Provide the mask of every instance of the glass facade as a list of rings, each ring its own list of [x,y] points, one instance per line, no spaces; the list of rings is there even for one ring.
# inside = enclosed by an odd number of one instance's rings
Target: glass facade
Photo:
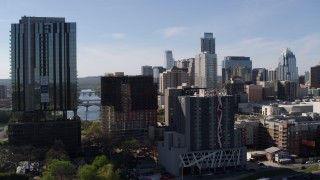
[[[287,80],[294,81],[298,82],[299,76],[298,72],[298,68],[296,65],[296,60],[295,56],[290,49],[286,48],[282,53],[279,59],[279,61],[277,69],[277,80]]]
[[[222,83],[226,84],[226,83],[230,82],[230,78],[234,76],[240,77],[242,81],[247,83],[251,83],[252,79],[252,62],[250,59],[250,57],[234,56],[226,56],[222,62]]]
[[[76,23],[66,23],[64,18],[30,17],[22,17],[18,24],[11,24],[11,66],[12,88],[12,110],[18,114],[25,113],[36,113],[40,117],[36,120],[58,120],[62,118],[66,119],[66,112],[69,110],[77,111],[77,91],[76,36]],[[15,120],[22,121],[21,116],[14,116]]]
[[[213,38],[213,33],[204,33],[204,37],[202,38],[201,39],[201,52],[207,52],[211,54],[215,54],[215,38]]]
[[[169,69],[173,67],[174,65],[174,61],[173,54],[171,50],[166,50],[165,53],[165,65],[166,69]]]

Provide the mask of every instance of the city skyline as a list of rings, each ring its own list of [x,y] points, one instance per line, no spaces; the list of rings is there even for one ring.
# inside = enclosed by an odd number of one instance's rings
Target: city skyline
[[[122,71],[130,75],[139,75],[143,65],[158,66],[164,66],[163,52],[168,49],[172,50],[175,60],[194,58],[200,51],[200,39],[205,31],[212,33],[216,41],[216,51],[218,62],[218,74],[221,75],[221,62],[225,56],[247,56],[252,58],[253,68],[277,68],[278,59],[282,50],[288,47],[295,53],[300,75],[320,62],[320,54],[317,50],[320,46],[320,38],[319,25],[316,20],[320,13],[317,9],[320,4],[317,0],[306,3],[298,0],[270,1],[257,1],[253,0],[237,1],[220,1],[186,2],[156,1],[152,2],[146,1],[95,1],[95,3],[89,3],[85,1],[49,1],[31,0],[27,2],[16,0],[5,0],[0,2],[1,9],[0,14],[0,79],[9,78],[10,72],[10,26],[23,16],[54,17],[65,17],[68,22],[77,22],[78,26],[77,44],[78,68],[78,77],[97,76],[116,71]],[[196,14],[194,10],[199,10]]]

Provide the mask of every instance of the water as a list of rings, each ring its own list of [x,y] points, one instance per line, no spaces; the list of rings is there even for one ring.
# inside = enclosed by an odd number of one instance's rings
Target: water
[[[78,106],[78,108],[77,113],[81,120],[90,120],[88,121],[98,120],[100,117],[100,107],[98,106],[93,105],[88,107],[88,111],[86,113],[86,107],[82,106]],[[71,118],[73,116],[73,112],[68,112],[68,118]]]

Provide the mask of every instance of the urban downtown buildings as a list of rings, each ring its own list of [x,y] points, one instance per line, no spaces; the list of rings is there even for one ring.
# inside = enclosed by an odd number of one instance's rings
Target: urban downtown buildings
[[[158,162],[165,167],[167,171],[177,176],[183,176],[183,173],[205,172],[210,170],[219,171],[229,167],[236,168],[244,167],[246,162],[246,148],[238,146],[238,140],[234,135],[234,100],[233,96],[227,96],[220,92],[213,91],[209,92],[203,89],[195,89],[195,95],[181,95],[185,90],[190,91],[190,88],[170,92],[170,94],[167,99],[169,107],[175,115],[174,116],[168,115],[169,123],[173,124],[173,131],[167,131],[164,135],[164,140],[158,143]]]

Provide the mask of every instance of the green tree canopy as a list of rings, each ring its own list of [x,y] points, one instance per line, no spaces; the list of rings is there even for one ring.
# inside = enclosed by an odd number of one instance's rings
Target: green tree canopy
[[[67,153],[64,148],[64,144],[60,141],[58,140],[56,141],[55,141],[54,145],[47,151],[45,155],[45,159],[46,163],[50,163],[51,161],[55,159],[59,160],[63,160],[67,161],[70,160],[70,159]]]
[[[51,180],[51,179],[55,179],[64,180],[71,179],[76,175],[76,171],[74,166],[72,165],[70,161],[64,161],[58,160],[54,159],[56,160],[52,160],[48,165],[46,169],[43,173],[43,175],[42,179]]]
[[[114,171],[114,167],[111,163],[107,164],[102,167],[98,170],[98,175],[100,179],[105,180],[118,180],[120,179],[120,175],[119,170]]]
[[[97,170],[107,164],[110,163],[110,162],[105,155],[100,155],[102,156],[97,156],[93,162],[92,164],[95,169]]]
[[[81,180],[97,179],[98,179],[97,172],[93,165],[85,165],[81,167],[80,167],[78,171],[78,178]]]

